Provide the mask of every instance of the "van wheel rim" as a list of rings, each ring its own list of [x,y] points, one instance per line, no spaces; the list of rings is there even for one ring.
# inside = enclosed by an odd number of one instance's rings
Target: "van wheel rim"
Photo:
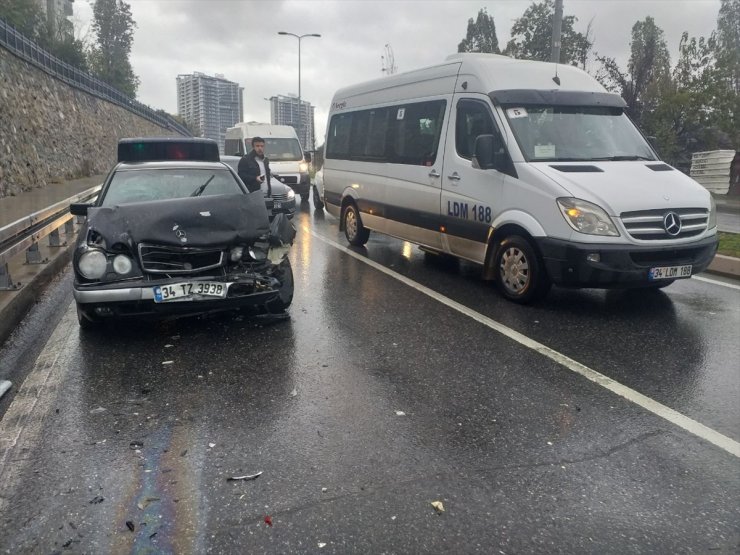
[[[525,254],[519,249],[514,247],[510,247],[502,254],[500,268],[500,275],[502,283],[507,290],[512,293],[518,295],[522,294],[527,288],[531,279],[531,275],[529,265]]]
[[[348,234],[352,238],[356,237],[357,232],[357,220],[354,211],[351,209],[347,209],[345,217],[345,228]]]

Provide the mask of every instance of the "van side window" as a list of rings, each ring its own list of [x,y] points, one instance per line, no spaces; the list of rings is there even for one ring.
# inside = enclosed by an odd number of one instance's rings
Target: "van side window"
[[[349,155],[352,160],[385,161],[389,109],[385,108],[357,111],[353,115]]]
[[[394,163],[428,166],[435,164],[446,104],[446,100],[438,100],[391,107],[392,149],[388,161]]]
[[[225,139],[224,154],[229,155],[235,155],[239,153],[240,139]]]
[[[348,159],[350,150],[350,132],[352,124],[352,113],[346,114],[336,114],[331,119],[328,135],[326,157],[338,159]]]
[[[455,132],[456,151],[461,157],[469,160],[473,157],[475,146],[475,140],[479,135],[488,134],[498,134],[488,107],[483,102],[475,100],[460,100],[457,105],[456,129]]]

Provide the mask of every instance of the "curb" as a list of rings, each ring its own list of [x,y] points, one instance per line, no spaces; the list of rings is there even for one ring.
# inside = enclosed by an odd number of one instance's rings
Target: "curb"
[[[740,277],[740,258],[731,257],[726,255],[716,254],[706,271],[731,278],[736,278]]]

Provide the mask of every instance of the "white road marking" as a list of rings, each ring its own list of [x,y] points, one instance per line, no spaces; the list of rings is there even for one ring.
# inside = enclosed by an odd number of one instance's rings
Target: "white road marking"
[[[304,230],[310,233],[316,238],[385,274],[492,329],[526,347],[535,351],[574,372],[660,417],[694,435],[709,442],[740,459],[740,443],[602,374],[514,330],[388,268],[353,251],[346,247],[304,226]]]
[[[700,276],[692,276],[691,279],[693,279],[709,283],[716,285],[722,286],[738,290],[740,290],[740,285],[733,284],[704,277]]]
[[[45,345],[33,368],[24,381],[0,422],[0,514],[4,511],[12,493],[20,484],[22,469],[32,461],[22,456],[25,451],[30,452],[38,442],[45,416],[51,409],[68,369],[68,360],[71,349],[70,343],[77,341],[79,334],[69,331],[77,329],[76,313],[71,305]]]

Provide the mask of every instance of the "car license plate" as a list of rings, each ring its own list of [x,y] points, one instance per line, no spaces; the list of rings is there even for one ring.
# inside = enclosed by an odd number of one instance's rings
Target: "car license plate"
[[[651,268],[649,271],[648,278],[651,281],[666,279],[672,279],[689,278],[692,274],[692,265],[686,265],[684,266],[658,267]]]
[[[273,208],[277,209],[281,209],[282,207],[282,202],[280,201],[273,201]]]
[[[225,298],[228,289],[229,283],[215,282],[187,282],[153,287],[154,301],[157,303],[176,301],[190,301],[200,297]]]

